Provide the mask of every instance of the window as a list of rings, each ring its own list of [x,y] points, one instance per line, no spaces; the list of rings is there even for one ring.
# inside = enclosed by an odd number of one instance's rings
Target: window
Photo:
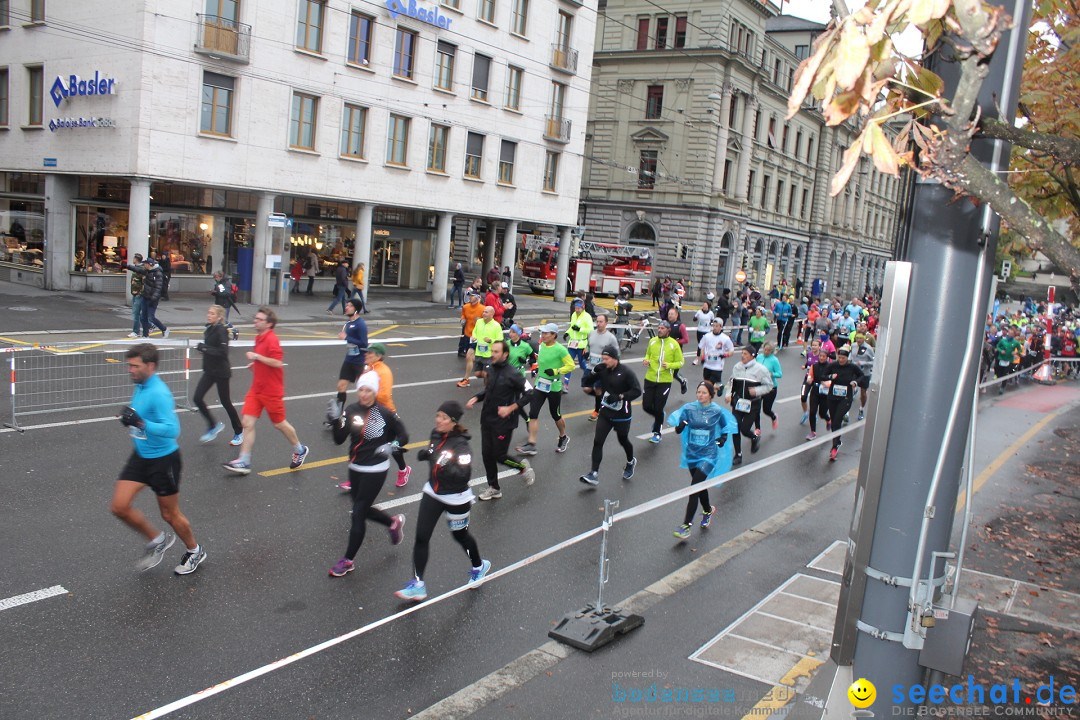
[[[446,155],[447,145],[449,137],[450,127],[433,123],[430,127],[427,169],[430,171],[446,173]]]
[[[777,146],[775,134],[776,134],[776,120],[775,116],[770,116],[769,120],[767,136],[766,140],[770,148],[776,148]]]
[[[527,28],[528,4],[528,0],[513,0],[511,20],[511,32],[518,35],[525,36]]]
[[[9,4],[10,6],[9,0],[0,0],[0,27],[8,26],[10,21]]]
[[[202,95],[200,119],[200,132],[223,136],[231,136],[231,116],[232,100],[235,82],[235,78],[204,70],[203,76]]]
[[[441,0],[441,3],[443,6],[452,8],[456,10],[460,10],[460,0]]]
[[[647,87],[647,93],[645,115],[645,119],[657,119],[661,118],[662,113],[664,89],[662,85],[652,85]]]
[[[358,159],[364,159],[364,142],[366,126],[367,108],[345,103],[343,112],[341,132],[340,155]]]
[[[408,138],[411,120],[407,117],[391,114],[388,126],[386,164],[407,167]]]
[[[733,161],[729,159],[726,159],[724,165],[722,187],[724,194],[730,194],[730,187],[731,173],[733,166]]]
[[[516,111],[520,110],[520,103],[524,73],[523,69],[512,66],[508,66],[507,78],[505,108]]]
[[[785,182],[782,180],[778,180],[774,209],[778,213],[782,211],[782,205],[785,187]]]
[[[402,28],[398,28],[396,38],[393,73],[394,76],[412,80],[414,72],[415,51],[417,47],[418,33]]]
[[[478,8],[477,15],[479,19],[493,24],[495,20],[495,0],[478,0]]]
[[[660,50],[665,49],[667,44],[668,22],[668,18],[662,17],[658,19],[657,17],[654,49]]]
[[[800,216],[806,220],[809,206],[809,189],[802,189],[801,201]]]
[[[483,155],[484,135],[472,132],[468,132],[467,136],[464,175],[469,178],[477,179],[481,179]]]
[[[472,78],[472,98],[486,102],[488,98],[488,92],[491,58],[487,56],[475,53]]]
[[[317,107],[318,101],[316,97],[301,93],[295,92],[293,93],[289,141],[290,147],[309,150],[315,150],[315,132],[317,117]]]
[[[788,68],[786,83],[786,90],[791,91],[794,83],[794,78],[795,68]]]
[[[636,43],[636,50],[641,51],[648,49],[649,34],[650,18],[638,18],[638,25]]]
[[[658,151],[652,150],[640,150],[638,186],[639,189],[654,189],[655,183],[658,160]]]
[[[41,126],[43,115],[43,68],[39,66],[27,68],[28,78],[28,126]]]
[[[769,197],[769,193],[771,184],[771,177],[768,175],[763,175],[763,183],[761,189],[760,200],[759,204],[762,209],[767,209],[767,201]]]
[[[731,51],[742,54],[748,57],[751,56],[753,48],[753,34],[748,27],[737,21],[733,20],[730,31],[729,44]]]
[[[206,0],[206,14],[233,23],[238,22],[238,4],[239,0]],[[0,5],[5,4],[1,0]]]
[[[7,68],[0,68],[0,127],[6,127],[9,123],[9,72]],[[0,17],[0,22],[4,19]]]
[[[36,23],[43,23],[45,20],[45,0],[31,0],[30,5],[30,21]]]
[[[753,199],[753,189],[754,191],[756,173],[754,170],[750,170],[748,174],[747,197],[752,203]]]
[[[794,213],[796,197],[797,193],[797,187],[793,184],[790,189],[788,204],[787,213],[789,217],[794,217]]]
[[[759,129],[761,117],[761,111],[760,109],[755,112],[752,135],[753,140],[756,141],[759,139]]]
[[[324,20],[325,0],[298,0],[298,10],[296,40],[296,47],[305,50],[316,53],[321,53],[322,47],[322,35]]]
[[[677,16],[676,21],[674,39],[674,47],[678,49],[684,48],[686,45],[687,27],[688,22],[686,16]]]
[[[374,18],[353,10],[350,19],[347,60],[351,63],[365,66],[369,65]]]
[[[802,144],[802,131],[797,129],[795,140],[795,146],[793,150],[793,156],[797,159],[800,155]]]
[[[809,136],[807,143],[807,148],[806,160],[809,164],[813,156],[814,138],[813,136]]]
[[[452,44],[440,40],[437,44],[435,80],[435,87],[449,91],[453,90],[454,63],[456,54],[456,47]]]
[[[513,183],[517,143],[507,140],[502,140],[501,145],[498,181],[503,184],[512,185]]]
[[[776,86],[780,84],[780,78],[782,74],[782,61],[778,58],[774,62],[773,77],[773,82]]]
[[[809,55],[809,45],[795,45],[795,53],[796,57],[800,60],[806,59]]]
[[[543,180],[543,190],[547,192],[557,192],[557,178],[559,163],[559,153],[552,151],[546,151]]]
[[[737,110],[739,97],[738,94],[732,94],[730,102],[728,122],[728,127],[733,129],[736,125],[737,117]]]
[[[571,44],[571,34],[572,30],[573,16],[560,10],[558,13],[556,39],[556,44],[558,48],[564,51],[569,51]]]
[[[788,149],[788,144],[789,132],[790,128],[788,124],[784,124],[782,132],[781,149],[782,153],[786,153]]]
[[[559,121],[563,120],[565,105],[566,85],[556,82],[552,82],[552,92],[550,110],[550,115],[554,120]]]

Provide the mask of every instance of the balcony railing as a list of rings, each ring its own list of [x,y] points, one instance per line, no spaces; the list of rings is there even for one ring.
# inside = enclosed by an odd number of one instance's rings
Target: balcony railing
[[[249,58],[251,31],[251,26],[214,15],[197,14],[199,31],[198,40],[195,48],[196,52],[247,62]]]
[[[552,44],[552,52],[550,66],[554,69],[573,74],[576,73],[578,61],[578,51],[564,46],[560,44]]]
[[[570,142],[571,121],[557,116],[545,115],[545,128],[544,137],[549,140],[564,143]]]

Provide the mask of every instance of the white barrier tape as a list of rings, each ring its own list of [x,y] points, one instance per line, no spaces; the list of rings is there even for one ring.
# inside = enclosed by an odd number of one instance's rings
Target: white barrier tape
[[[1006,382],[1011,379],[1016,378],[1025,374],[1032,373],[1040,367],[1046,364],[1045,359],[1036,364],[1029,367],[992,380],[986,381],[978,385],[979,390],[991,387],[998,384]]]

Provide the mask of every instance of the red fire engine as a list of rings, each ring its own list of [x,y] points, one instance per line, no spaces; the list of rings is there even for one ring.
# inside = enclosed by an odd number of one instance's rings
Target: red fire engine
[[[571,245],[567,284],[567,294],[583,289],[599,295],[614,295],[624,289],[629,296],[648,294],[652,269],[650,248],[576,240]],[[557,272],[558,246],[554,240],[540,236],[524,236],[525,258],[523,265],[523,274],[533,293],[549,293],[554,291]]]

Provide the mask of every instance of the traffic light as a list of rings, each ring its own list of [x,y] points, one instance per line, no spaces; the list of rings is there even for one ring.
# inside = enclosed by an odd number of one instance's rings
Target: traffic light
[[[1012,272],[1012,261],[1007,259],[1003,260],[1001,270],[1001,279],[1007,282]]]
[[[682,259],[684,256],[685,247],[683,242],[677,242],[675,245],[675,249],[674,253],[676,259]]]

